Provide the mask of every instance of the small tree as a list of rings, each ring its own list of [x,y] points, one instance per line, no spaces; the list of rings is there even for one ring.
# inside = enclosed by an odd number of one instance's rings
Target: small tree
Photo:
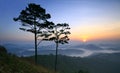
[[[52,31],[49,31],[53,34],[49,40],[53,40],[56,44],[56,51],[55,64],[55,71],[57,71],[57,60],[58,52],[58,48],[59,44],[64,44],[68,43],[69,40],[68,35],[70,34],[69,29],[70,29],[68,24],[64,23],[62,24],[60,24],[54,25]]]
[[[37,43],[37,41],[38,37],[42,37],[41,41],[45,39],[43,38],[46,38],[50,36],[50,34],[48,34],[47,30],[44,30],[52,27],[50,26],[54,24],[52,22],[48,22],[47,19],[51,18],[50,14],[46,14],[46,10],[39,5],[33,4],[35,3],[31,3],[27,5],[29,6],[25,8],[27,9],[21,11],[20,15],[16,18],[12,18],[15,20],[13,21],[18,21],[22,24],[21,25],[25,27],[26,28],[20,28],[21,30],[33,33],[34,34],[35,46],[35,62],[37,65],[37,47],[39,43]]]

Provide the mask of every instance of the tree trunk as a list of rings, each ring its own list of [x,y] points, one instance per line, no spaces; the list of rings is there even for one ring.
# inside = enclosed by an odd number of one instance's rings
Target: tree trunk
[[[34,32],[35,36],[35,64],[37,64],[37,36],[36,29],[36,25],[34,26],[35,28],[35,34]]]
[[[57,70],[57,62],[58,50],[58,42],[56,42],[56,51],[55,62],[55,73]]]

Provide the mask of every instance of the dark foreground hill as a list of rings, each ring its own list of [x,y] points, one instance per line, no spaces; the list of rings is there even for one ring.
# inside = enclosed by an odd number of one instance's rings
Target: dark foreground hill
[[[61,55],[58,56],[58,68],[57,66],[58,73],[120,73],[120,53],[114,53],[112,54],[98,54],[88,57],[84,58],[76,57],[72,57]],[[34,63],[34,56],[21,58],[14,55],[8,54],[7,53],[7,52],[4,47],[1,47],[0,45],[0,73],[54,73],[54,72],[50,70],[54,70],[54,62],[55,56],[53,55],[39,55],[38,58],[38,63],[37,67]],[[47,68],[49,69],[46,69]]]
[[[37,66],[34,64],[27,61],[22,58],[20,58],[14,55],[8,54],[7,53],[7,52],[4,47],[0,46],[0,73],[55,73],[51,71],[39,65],[40,66]]]
[[[84,58],[76,57],[71,57],[60,55],[58,57],[58,68],[57,68],[60,73],[120,73],[120,53],[114,53],[112,54],[101,54],[89,57]],[[38,59],[39,64],[45,67],[49,67],[49,69],[54,69],[54,60],[55,56],[53,55],[40,55],[39,54]],[[33,59],[33,56],[32,56],[30,57],[29,58],[29,59]],[[81,70],[85,72],[80,72],[78,71],[82,71]]]

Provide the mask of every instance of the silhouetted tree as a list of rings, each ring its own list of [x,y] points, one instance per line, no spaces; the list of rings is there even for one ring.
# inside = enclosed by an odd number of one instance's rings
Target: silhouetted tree
[[[35,63],[37,63],[37,46],[40,42],[46,38],[48,38],[50,35],[47,30],[48,29],[50,29],[53,24],[52,22],[47,21],[47,19],[51,18],[50,14],[47,14],[45,9],[43,8],[39,5],[33,4],[35,3],[31,3],[27,5],[29,6],[25,8],[27,9],[21,11],[20,15],[16,18],[12,18],[15,20],[13,21],[19,21],[20,22],[23,27],[24,25],[24,28],[20,28],[21,30],[30,32],[34,34],[35,44]],[[38,44],[37,40],[40,36],[41,37],[40,41]]]
[[[52,31],[49,31],[53,34],[52,37],[48,40],[53,40],[56,44],[56,51],[55,64],[55,72],[57,69],[57,60],[58,52],[58,48],[59,44],[63,44],[68,43],[69,40],[68,35],[70,34],[69,29],[70,29],[68,24],[64,23],[62,24],[60,24],[54,25]]]

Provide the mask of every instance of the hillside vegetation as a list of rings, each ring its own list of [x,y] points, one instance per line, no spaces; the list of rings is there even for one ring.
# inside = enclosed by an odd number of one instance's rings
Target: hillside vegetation
[[[93,56],[84,58],[76,57],[72,57],[61,55],[58,56],[58,68],[57,66],[58,72],[63,73],[120,73],[120,53],[114,53],[112,54],[100,54]],[[55,56],[53,55],[40,55],[39,54],[38,59],[39,64],[50,69],[54,69],[54,62]],[[33,56],[29,57],[28,58],[28,59],[32,59],[35,57]]]
[[[37,66],[34,64],[27,61],[14,55],[8,54],[7,53],[6,49],[4,47],[0,46],[0,73],[55,73],[41,66],[38,66],[37,64]]]

